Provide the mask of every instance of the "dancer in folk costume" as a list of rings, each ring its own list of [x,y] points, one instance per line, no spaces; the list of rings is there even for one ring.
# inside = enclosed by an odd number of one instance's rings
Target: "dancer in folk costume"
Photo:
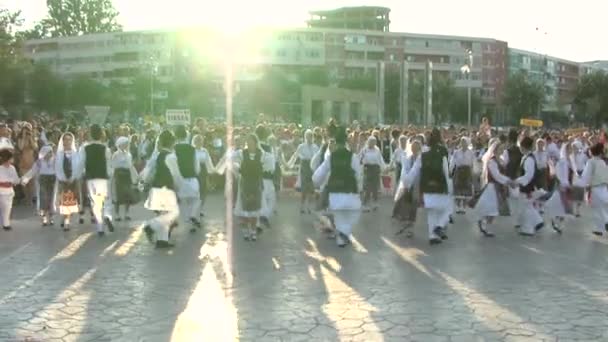
[[[544,227],[544,222],[535,205],[537,199],[535,193],[538,188],[536,184],[540,175],[538,171],[536,160],[532,152],[533,146],[533,140],[529,137],[524,137],[520,143],[520,149],[522,153],[522,160],[520,170],[521,176],[514,180],[519,187],[519,193],[518,198],[520,211],[518,220],[521,224],[519,234],[525,236],[533,236],[538,231]]]
[[[202,210],[204,205],[208,190],[208,179],[209,175],[216,172],[212,159],[209,153],[205,147],[204,149],[204,140],[203,136],[198,134],[193,136],[192,141],[192,145],[195,149],[196,153],[196,159],[199,163],[200,170],[198,178],[199,185],[200,203],[200,211],[199,216],[203,217],[204,215]]]
[[[328,194],[328,209],[332,213],[336,232],[336,242],[338,246],[343,247],[351,241],[352,228],[358,222],[361,212],[361,199],[359,194],[361,189],[361,164],[358,156],[354,154],[346,148],[346,144],[347,136],[345,130],[337,127],[335,137],[335,148],[331,153],[315,171],[313,175],[313,182],[318,186],[325,184]]]
[[[555,166],[555,173],[556,183],[551,196],[544,206],[546,215],[551,219],[553,229],[558,233],[562,233],[562,225],[565,219],[574,214],[572,199],[572,184],[574,172],[573,151],[571,143],[567,142],[562,145],[560,153],[560,157]]]
[[[124,217],[125,221],[130,221],[129,210],[131,205],[137,204],[138,196],[136,188],[138,181],[138,176],[129,148],[129,138],[123,136],[118,138],[115,143],[117,149],[112,156],[111,162],[112,176],[111,183],[112,181],[112,200],[114,204],[117,222],[121,221],[120,207],[124,205]]]
[[[477,223],[479,231],[486,237],[492,237],[495,235],[488,229],[488,225],[492,224],[495,217],[500,216],[506,216],[510,215],[507,199],[509,191],[508,185],[512,182],[510,178],[503,174],[504,169],[497,157],[503,153],[504,147],[497,138],[492,138],[489,143],[489,147],[482,158],[483,165],[481,179],[482,190],[468,204],[473,208],[471,212],[473,218]]]
[[[1,138],[0,141],[0,217],[2,226],[5,231],[8,231],[12,229],[11,224],[11,214],[15,192],[14,191],[14,186],[19,184],[21,181],[13,164],[13,158],[14,148],[8,139]]]
[[[58,144],[57,153],[55,160],[55,172],[57,180],[57,187],[55,203],[59,213],[63,218],[61,225],[65,232],[70,229],[70,222],[71,216],[79,212],[81,200],[80,193],[78,166],[80,162],[78,152],[77,154],[75,143],[75,138],[73,134],[68,132],[62,135]]]
[[[588,160],[581,175],[574,178],[574,185],[581,187],[590,187],[590,194],[589,199],[594,225],[593,234],[601,237],[606,230],[608,233],[608,167],[603,159],[604,155],[604,147],[602,143],[598,143],[589,148],[592,158]]]
[[[198,229],[203,228],[199,220],[201,203],[199,182],[200,168],[202,161],[198,159],[196,149],[187,141],[189,133],[184,126],[178,126],[175,131],[175,137],[177,142],[174,146],[175,153],[168,156],[166,160],[172,164],[175,157],[179,173],[183,180],[176,189],[179,200],[180,211],[183,221],[190,223],[191,227],[190,232],[194,232]]]
[[[574,170],[580,177],[582,174],[588,159],[585,149],[584,145],[578,139],[572,144],[574,153],[573,159],[574,161]],[[585,188],[575,185],[574,185],[572,189],[572,199],[575,204],[574,209],[576,218],[580,217],[580,209],[585,200]]]
[[[403,169],[403,162],[407,159],[407,155],[408,139],[405,135],[398,136],[398,142],[396,147],[392,154],[391,158],[391,162],[390,166],[395,169],[395,184],[399,184],[401,176]],[[395,191],[397,190],[398,186],[395,186]]]
[[[332,213],[328,211],[329,205],[329,193],[325,183],[320,184],[315,184],[315,187],[319,189],[319,192],[317,208],[317,216],[319,223],[323,230],[325,232],[333,234],[335,230],[334,220]],[[337,127],[333,125],[330,125],[327,130],[327,135],[324,143],[319,151],[315,155],[311,161],[311,168],[313,172],[317,170],[323,162],[331,156],[331,152],[336,148],[336,142],[335,138]]]
[[[549,158],[548,153],[546,150],[546,144],[545,140],[541,139],[536,139],[536,148],[533,153],[537,163],[537,168],[539,175],[537,187],[549,191],[549,180],[550,176],[549,163]]]
[[[311,213],[311,202],[313,201],[315,189],[312,179],[313,171],[311,165],[312,158],[317,154],[320,148],[313,143],[313,134],[312,130],[306,130],[304,137],[304,142],[300,144],[288,163],[288,166],[291,168],[297,163],[299,167],[298,177],[296,182],[296,186],[301,192],[301,199],[300,214]]]
[[[257,135],[248,135],[247,143],[247,147],[238,153],[234,162],[238,164],[240,175],[236,204],[234,213],[238,217],[242,219],[244,223],[244,238],[248,241],[257,241],[257,230],[256,228],[259,217],[263,214],[264,204],[264,165],[274,161],[273,156],[263,150],[260,145]]]
[[[268,139],[269,135],[268,129],[262,125],[258,125],[255,130],[255,133],[258,137],[259,144],[263,151],[265,152],[263,162],[263,199],[264,205],[262,206],[261,213],[259,217],[259,224],[262,224],[267,228],[270,228],[270,219],[274,212],[276,204],[276,197],[277,197],[275,185],[275,172],[277,172],[277,161],[275,155],[271,146],[264,142]],[[260,225],[258,225],[258,230],[261,230]]]
[[[378,143],[377,138],[372,135],[368,138],[366,147],[359,153],[360,162],[363,166],[363,205],[368,209],[375,211],[378,209],[378,194],[380,189],[381,173],[386,167],[382,152],[377,145]]]
[[[515,130],[510,130],[508,136],[508,146],[501,157],[503,165],[505,165],[505,175],[514,181],[521,176],[521,164],[523,155],[518,145],[519,132]],[[522,209],[520,209],[519,190],[516,188],[511,187],[509,191],[508,203],[516,230],[521,227],[521,215]]]
[[[182,180],[175,157],[169,158],[173,153],[173,147],[175,143],[175,137],[170,131],[165,130],[158,136],[155,149],[152,155],[142,173],[141,177],[150,189],[147,199],[144,204],[145,208],[158,214],[154,219],[147,221],[144,230],[149,241],[153,242],[156,237],[156,248],[170,248],[174,246],[169,241],[172,229],[176,227],[179,216],[179,209],[176,192]]]
[[[39,185],[37,197],[38,201],[38,208],[42,221],[42,226],[53,225],[53,216],[55,209],[54,199],[55,199],[56,182],[55,157],[52,145],[45,145],[40,150],[38,159],[32,168],[22,178],[22,183],[26,184],[33,179],[37,179]]]
[[[418,177],[420,177],[420,190],[422,194],[424,207],[427,209],[429,241],[431,245],[439,244],[443,240],[447,239],[446,228],[450,220],[451,203],[452,199],[450,195],[452,185],[449,176],[448,160],[443,146],[441,140],[441,133],[436,127],[431,133],[429,140],[429,150],[422,153],[421,158],[417,159],[411,169],[407,174],[404,180],[407,188],[411,188]]]
[[[457,208],[456,213],[461,214],[465,214],[465,203],[468,198],[472,197],[473,193],[472,177],[473,173],[473,167],[475,160],[475,156],[473,151],[469,147],[470,143],[467,137],[461,137],[459,148],[454,151],[450,161],[450,172],[453,176],[454,188],[454,195],[456,198],[456,204]]]
[[[99,236],[105,235],[104,224],[111,233],[115,230],[112,221],[112,209],[110,197],[110,191],[109,178],[111,174],[111,153],[109,148],[101,140],[104,139],[104,133],[100,125],[95,124],[90,127],[89,133],[92,140],[81,148],[79,159],[80,166],[78,174],[85,175],[87,192],[93,214],[96,220],[96,229]]]
[[[393,210],[393,218],[403,222],[404,225],[398,233],[399,234],[415,225],[418,208],[420,205],[420,176],[412,180],[413,185],[408,189],[404,179],[415,163],[420,158],[422,147],[421,141],[412,139],[412,141],[406,148],[406,154],[403,155],[402,162],[403,167],[401,172],[399,184],[395,196],[395,202]],[[408,236],[413,235],[410,232]]]

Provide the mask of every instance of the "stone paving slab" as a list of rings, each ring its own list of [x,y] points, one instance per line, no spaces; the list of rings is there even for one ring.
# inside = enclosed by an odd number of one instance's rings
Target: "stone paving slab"
[[[299,214],[297,200],[289,196],[282,197],[273,227],[262,234],[257,242],[245,242],[236,230],[229,255],[223,201],[219,195],[208,199],[205,229],[193,235],[181,228],[174,233],[178,248],[168,251],[155,250],[145,239],[138,222],[120,224],[116,233],[98,239],[90,225],[81,226],[68,233],[61,232],[59,227],[42,228],[29,209],[17,208],[12,232],[0,232],[0,341],[147,341],[451,341],[608,341],[608,237],[600,238],[591,235],[589,213],[569,225],[561,237],[546,229],[533,239],[516,236],[509,219],[499,219],[495,239],[483,239],[464,215],[455,217],[456,223],[449,228],[450,239],[440,246],[432,247],[426,242],[424,219],[415,228],[415,237],[394,236],[398,227],[390,219],[390,202],[385,198],[379,212],[365,214],[354,233],[356,244],[342,249],[313,227],[313,217]],[[150,216],[143,208],[135,208],[133,216],[140,220]]]

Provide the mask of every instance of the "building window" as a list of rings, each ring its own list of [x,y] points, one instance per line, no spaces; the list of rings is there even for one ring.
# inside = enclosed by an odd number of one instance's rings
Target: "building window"
[[[287,53],[286,55],[286,50],[283,49],[277,50],[276,56],[277,55],[279,57],[286,57]]]
[[[390,54],[389,56],[389,60],[392,61],[394,61],[395,57],[394,54]]]

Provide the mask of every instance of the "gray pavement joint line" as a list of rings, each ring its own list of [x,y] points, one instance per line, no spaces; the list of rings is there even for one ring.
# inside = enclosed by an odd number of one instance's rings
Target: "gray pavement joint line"
[[[32,242],[29,242],[24,245],[13,251],[8,255],[0,259],[0,265],[8,261],[21,252],[33,244]]]

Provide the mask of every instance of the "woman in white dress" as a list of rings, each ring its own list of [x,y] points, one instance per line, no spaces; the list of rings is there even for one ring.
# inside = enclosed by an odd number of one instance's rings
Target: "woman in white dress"
[[[406,151],[408,143],[408,139],[405,135],[401,135],[398,139],[398,143],[396,148],[393,152],[391,156],[391,162],[390,166],[395,169],[395,184],[399,184],[400,179],[403,167],[403,163],[407,158],[407,153]],[[396,185],[395,190],[396,191],[398,187]]]
[[[399,184],[395,196],[395,204],[393,210],[393,218],[402,222],[403,226],[401,230],[399,230],[397,234],[399,234],[410,228],[416,223],[417,211],[420,205],[420,177],[415,178],[412,185],[409,189],[405,187],[405,183],[400,180],[405,177],[421,154],[422,145],[420,141],[411,139],[413,141],[407,145],[406,154],[403,155],[402,163],[403,167],[401,172]],[[408,237],[412,236],[412,232],[408,232]]]
[[[473,198],[469,204],[473,209],[471,212],[472,217],[476,220],[480,232],[486,237],[492,237],[495,235],[486,227],[492,223],[495,217],[499,216],[509,216],[509,210],[507,201],[508,191],[507,185],[511,182],[510,178],[504,175],[502,172],[503,167],[497,158],[504,152],[504,147],[496,137],[489,141],[490,146],[482,158],[483,164],[481,180],[482,189],[479,195]]]
[[[454,188],[454,195],[457,208],[456,213],[461,214],[465,214],[465,201],[473,195],[473,186],[472,182],[473,168],[475,157],[474,152],[469,147],[470,143],[467,137],[461,137],[459,148],[454,151],[450,161],[450,172],[453,176]]]
[[[78,154],[75,144],[75,139],[73,134],[68,132],[62,135],[59,142],[55,162],[55,170],[57,182],[56,204],[59,214],[64,217],[61,226],[65,232],[70,229],[70,220],[72,215],[80,212],[81,193],[78,181],[80,176],[77,173],[77,166],[79,165]]]
[[[112,172],[112,188],[111,192],[114,205],[115,203],[116,221],[121,221],[120,210],[121,205],[125,207],[124,214],[125,221],[130,221],[129,210],[131,205],[137,203],[136,185],[138,181],[138,175],[134,165],[133,158],[129,151],[129,138],[125,137],[121,137],[116,140],[116,145],[117,149],[112,156],[111,164]]]
[[[604,147],[602,143],[598,143],[589,148],[592,158],[588,160],[581,175],[574,177],[573,185],[581,187],[590,187],[590,204],[594,226],[592,232],[595,236],[603,236],[604,231],[608,231],[608,167],[603,159],[604,153]]]
[[[311,130],[307,130],[304,135],[304,143],[300,144],[288,163],[288,165],[291,169],[296,163],[299,163],[299,169],[296,187],[300,189],[301,195],[301,201],[300,214],[311,213],[311,203],[314,197],[314,193],[315,189],[312,180],[313,171],[311,165],[312,160],[319,150],[319,147],[313,143],[313,133]]]
[[[560,157],[556,164],[555,169],[556,184],[553,192],[550,198],[544,205],[545,213],[551,220],[553,229],[558,233],[562,232],[562,224],[565,218],[573,214],[572,194],[571,194],[573,175],[573,162],[572,147],[571,143],[567,142],[563,144],[560,153]]]

